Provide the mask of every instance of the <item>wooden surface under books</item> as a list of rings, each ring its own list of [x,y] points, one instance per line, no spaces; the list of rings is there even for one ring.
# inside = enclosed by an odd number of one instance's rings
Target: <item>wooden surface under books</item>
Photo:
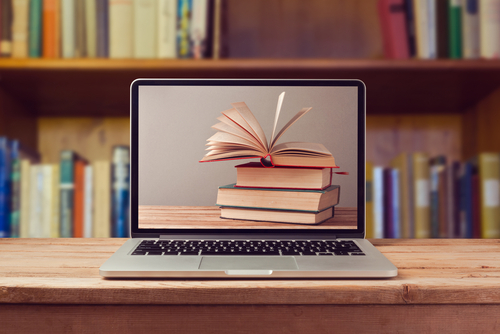
[[[320,229],[324,228],[347,229],[355,229],[357,222],[357,214],[355,208],[335,208],[335,213],[334,217],[324,222],[317,225],[293,224],[226,219],[220,218],[220,208],[215,206],[201,206],[197,207],[181,206],[139,206],[139,228],[146,228],[215,228],[232,229],[236,228],[283,229]]]
[[[492,333],[500,330],[500,240],[424,239],[420,240],[390,239],[375,239],[370,241],[398,268],[398,276],[390,279],[284,279],[280,280],[260,279],[154,279],[107,280],[99,276],[98,269],[127,239],[90,239],[80,238],[75,239],[0,239],[0,317],[2,321],[1,332],[115,332],[144,332],[151,330],[176,332],[219,333],[318,333],[323,332],[370,333],[393,332],[458,333]]]

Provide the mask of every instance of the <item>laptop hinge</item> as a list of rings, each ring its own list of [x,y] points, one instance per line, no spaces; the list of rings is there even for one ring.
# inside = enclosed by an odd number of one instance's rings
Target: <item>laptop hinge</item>
[[[162,240],[170,240],[174,238],[174,239],[176,238],[171,235],[160,235],[159,239]],[[339,237],[335,235],[332,236],[329,236],[328,239],[336,239]],[[304,237],[300,239],[309,239],[308,237]],[[220,239],[220,237],[215,237],[217,238],[211,238],[213,239]],[[275,237],[274,237],[273,239],[280,239]],[[260,237],[256,239],[263,239]],[[289,237],[285,239],[292,239]],[[319,238],[312,238],[315,239],[321,239]],[[248,237],[244,238],[247,239],[248,239]],[[209,239],[211,239],[210,238],[206,238]],[[185,238],[180,238],[183,239]],[[241,239],[243,239],[242,237]]]

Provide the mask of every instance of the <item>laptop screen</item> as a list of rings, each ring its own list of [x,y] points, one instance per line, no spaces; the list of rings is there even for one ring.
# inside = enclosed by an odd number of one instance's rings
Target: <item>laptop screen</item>
[[[364,232],[364,128],[365,124],[364,85],[357,80],[135,80],[131,89],[131,221],[133,233],[181,233],[186,230],[213,231],[264,232],[274,230],[293,232]]]

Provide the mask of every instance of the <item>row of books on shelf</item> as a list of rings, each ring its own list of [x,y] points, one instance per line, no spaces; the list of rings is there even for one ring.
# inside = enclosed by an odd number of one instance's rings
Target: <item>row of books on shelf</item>
[[[369,238],[500,238],[500,153],[480,153],[476,158],[461,162],[457,161],[447,162],[445,155],[430,158],[426,153],[402,153],[391,161],[390,167],[375,166],[371,163],[367,163],[366,176],[367,199],[366,204],[366,231]]]
[[[129,237],[129,148],[125,146],[114,146],[111,161],[95,161],[90,163],[71,149],[62,151],[59,164],[40,164],[37,156],[26,154],[20,146],[18,141],[0,137],[0,237]]]
[[[3,57],[24,58],[28,57],[39,58],[96,58],[207,58],[213,55],[214,34],[218,31],[218,26],[214,27],[215,4],[221,2],[214,0],[1,0],[0,26],[1,34],[0,52]]]
[[[500,57],[500,0],[379,0],[378,7],[385,57],[395,59],[405,59],[414,57],[425,59],[445,58],[462,59],[471,59],[480,58],[491,59]]]

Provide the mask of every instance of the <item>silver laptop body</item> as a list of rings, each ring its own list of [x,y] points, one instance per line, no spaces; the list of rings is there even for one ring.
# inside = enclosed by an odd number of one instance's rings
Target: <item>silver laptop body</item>
[[[131,85],[130,223],[131,237],[99,269],[100,275],[107,278],[146,277],[214,277],[225,278],[248,277],[270,278],[317,277],[371,277],[376,278],[397,276],[397,268],[365,238],[365,86],[360,80],[263,80],[137,79]],[[204,217],[155,219],[154,209],[175,208],[189,216],[191,211],[182,207],[210,207],[215,210],[218,187],[233,182],[236,177],[235,166],[249,160],[222,161],[203,163],[198,162],[206,152],[206,140],[216,132],[211,127],[222,112],[231,108],[231,103],[244,101],[255,115],[267,135],[271,133],[278,95],[286,91],[279,120],[283,125],[303,107],[312,107],[312,111],[287,130],[281,141],[304,141],[323,144],[330,150],[340,168],[332,175],[332,184],[340,185],[340,200],[334,209],[354,208],[355,217],[350,224],[338,225],[338,217],[316,225],[237,221],[210,218],[211,225],[204,221]],[[197,253],[167,252],[169,245],[184,245],[193,243],[206,245],[254,245],[328,244],[348,247],[345,252],[320,251],[307,255],[304,251],[289,256],[281,249],[272,255],[215,254],[201,250]],[[141,212],[154,212],[145,216]]]

